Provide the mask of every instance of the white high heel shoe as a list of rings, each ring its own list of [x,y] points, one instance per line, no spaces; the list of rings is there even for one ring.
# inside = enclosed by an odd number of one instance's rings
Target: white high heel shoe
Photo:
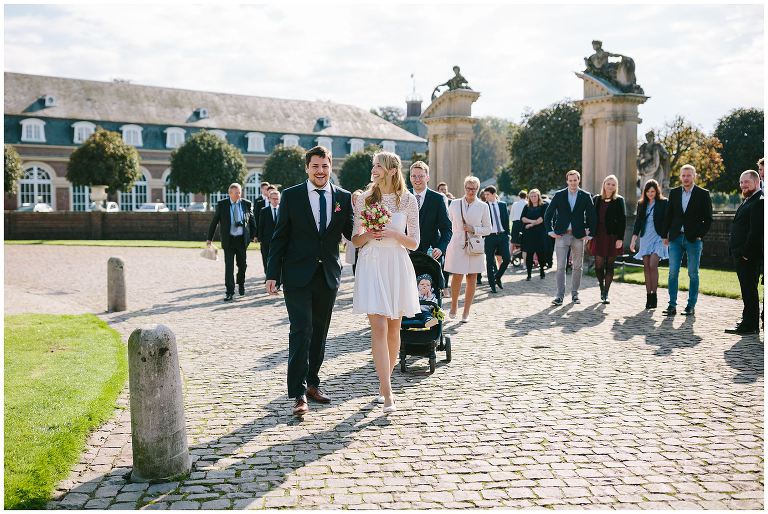
[[[379,395],[376,399],[376,403],[381,404],[383,404],[385,400],[383,395]]]
[[[388,414],[396,411],[398,409],[397,408],[393,401],[392,405],[383,407],[383,412],[384,414]]]

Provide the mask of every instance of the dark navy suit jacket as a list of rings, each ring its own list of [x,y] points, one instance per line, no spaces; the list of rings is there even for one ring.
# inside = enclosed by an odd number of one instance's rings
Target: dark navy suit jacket
[[[575,205],[572,211],[568,198],[568,189],[564,188],[556,192],[545,212],[544,219],[544,225],[547,233],[554,231],[555,234],[562,235],[566,233],[569,225],[571,225],[572,235],[579,239],[586,237],[588,228],[590,236],[596,236],[596,215],[591,195],[582,189],[578,190]]]
[[[499,219],[502,229],[509,238],[510,232],[509,213],[505,202],[498,201]],[[491,218],[492,226],[494,225],[494,216],[493,211],[489,202],[488,204]]]
[[[429,247],[440,249],[443,255],[446,253],[447,247],[452,235],[452,226],[444,200],[441,194],[427,188],[424,195],[423,204],[419,212],[420,242],[417,251],[425,253]]]

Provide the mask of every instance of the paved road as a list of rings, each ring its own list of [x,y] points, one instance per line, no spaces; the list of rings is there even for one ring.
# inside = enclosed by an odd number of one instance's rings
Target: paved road
[[[594,279],[585,279],[581,305],[549,306],[554,276],[525,282],[521,273],[509,274],[503,294],[491,295],[481,287],[471,324],[446,328],[453,338],[453,363],[439,363],[435,375],[425,374],[427,360],[410,358],[408,374],[394,373],[399,412],[384,418],[374,400],[377,390],[365,317],[351,313],[352,278],[346,269],[320,378],[334,403],[314,408],[304,421],[293,420],[285,390],[287,316],[282,301],[262,295],[259,256],[251,254],[247,296],[231,304],[221,303],[223,263],[202,260],[195,250],[5,246],[5,312],[97,312],[126,338],[133,329],[163,323],[177,334],[185,391],[187,426],[194,462],[191,477],[179,483],[150,485],[127,482],[131,464],[130,421],[124,392],[115,418],[93,434],[79,464],[59,487],[51,508],[408,508],[565,507],[588,508],[763,508],[763,342],[756,337],[727,336],[721,331],[739,317],[740,301],[701,296],[695,320],[642,311],[644,288],[616,283],[609,306],[596,305],[598,294]],[[126,260],[130,312],[105,315],[106,260],[116,254]]]

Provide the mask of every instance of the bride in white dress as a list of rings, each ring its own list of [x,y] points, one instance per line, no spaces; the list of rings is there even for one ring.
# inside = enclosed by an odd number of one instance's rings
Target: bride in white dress
[[[355,202],[355,218],[352,242],[359,249],[353,300],[353,313],[367,313],[371,325],[372,353],[383,399],[385,414],[396,410],[391,384],[391,375],[399,357],[401,320],[403,316],[413,316],[420,312],[420,307],[414,269],[407,250],[417,250],[419,243],[419,212],[415,196],[407,191],[401,168],[401,160],[395,153],[379,152],[373,156],[372,184]],[[378,203],[387,207],[391,215],[390,221],[382,231],[368,231],[363,227],[361,215],[364,209],[374,203]]]

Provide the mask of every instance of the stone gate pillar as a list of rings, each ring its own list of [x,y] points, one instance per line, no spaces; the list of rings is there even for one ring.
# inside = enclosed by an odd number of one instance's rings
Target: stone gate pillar
[[[594,194],[599,194],[603,179],[610,174],[616,175],[619,183],[619,192],[626,200],[628,216],[634,214],[637,201],[637,127],[641,120],[638,116],[638,106],[646,101],[649,97],[642,94],[622,92],[618,87],[603,78],[584,73],[575,73],[584,83],[584,99],[576,102],[582,109],[581,121],[582,131],[582,188]]]
[[[481,93],[467,89],[453,89],[445,92],[435,99],[425,110],[421,117],[422,122],[427,126],[427,135],[429,151],[430,181],[432,187],[436,188],[437,184],[442,181],[447,182],[448,190],[458,198],[463,196],[463,179],[471,173],[471,150],[474,124],[477,120],[471,117],[471,107]]]

